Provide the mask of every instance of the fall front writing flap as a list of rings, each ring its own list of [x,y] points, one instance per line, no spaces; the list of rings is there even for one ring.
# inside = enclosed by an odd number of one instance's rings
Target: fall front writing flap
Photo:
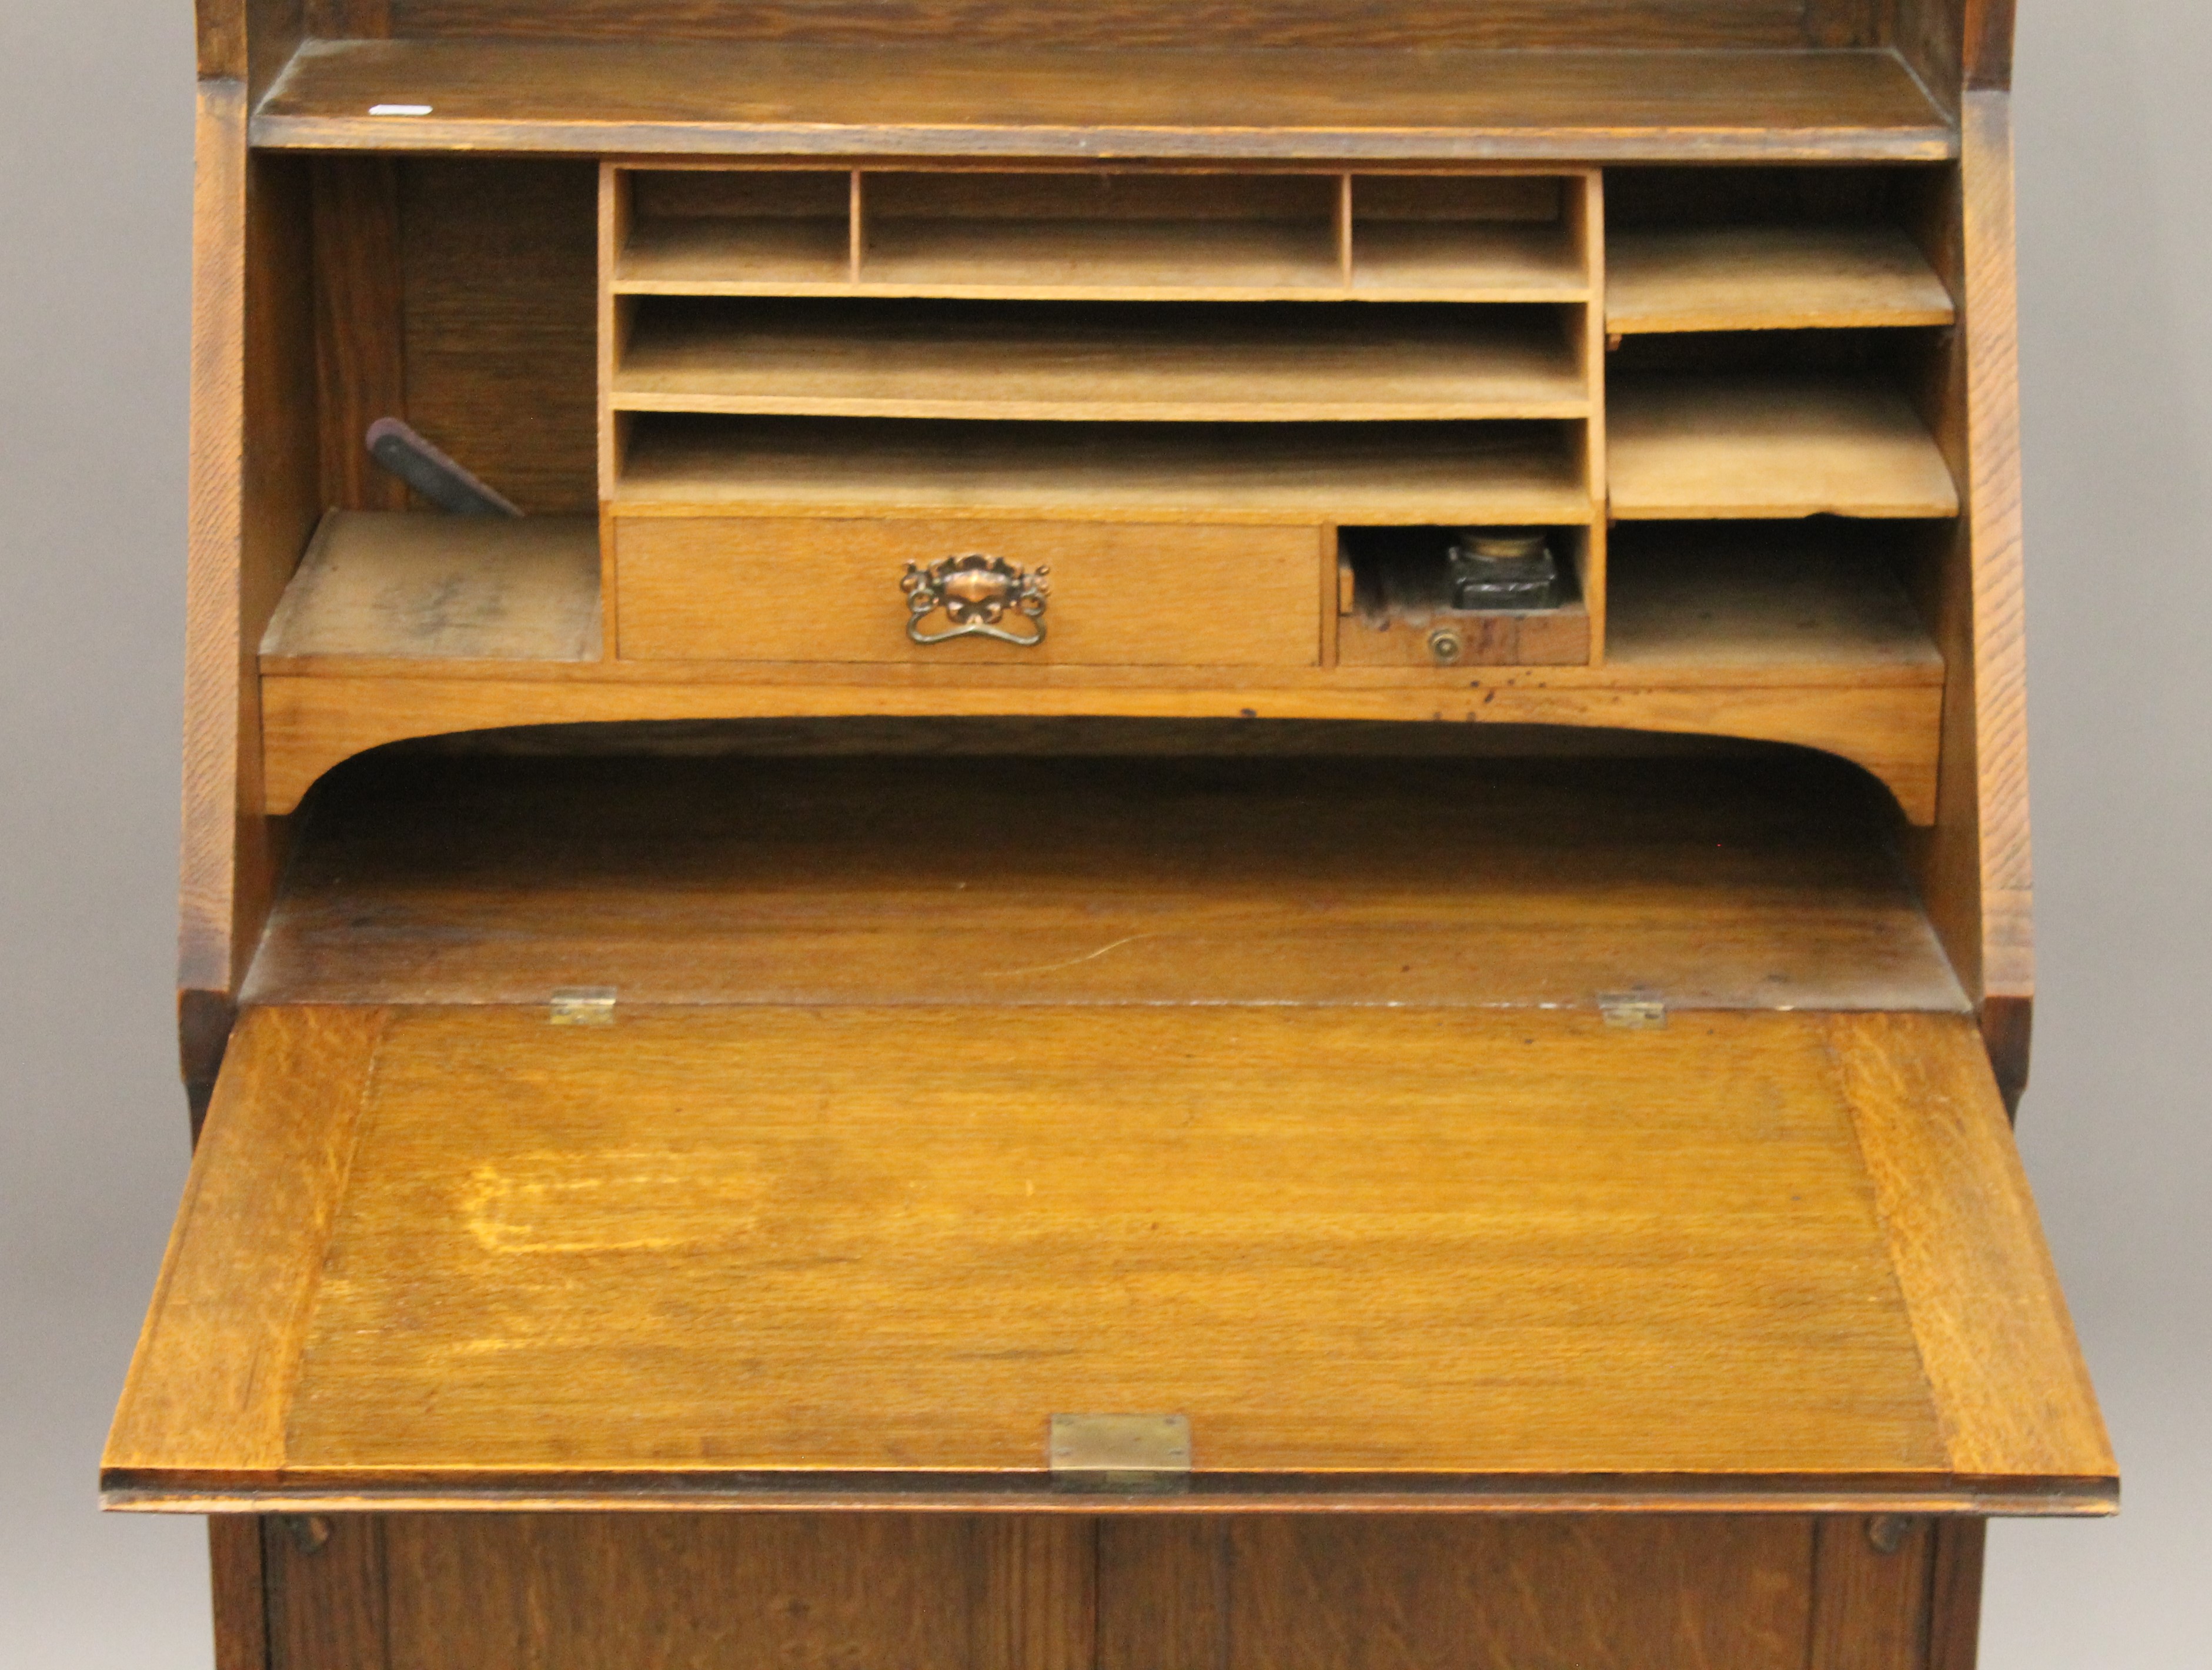
[[[1591,1012],[1265,1007],[617,1007],[558,1026],[546,1007],[268,1007],[248,1011],[234,1041],[105,1462],[111,1503],[204,1511],[290,1501],[413,1506],[821,1502],[1091,1503],[1135,1488],[1155,1507],[1406,1501],[1448,1508],[1604,1503],[2094,1512],[2111,1506],[2114,1467],[1972,1019],[1952,1014],[1674,1013],[1662,1027],[1621,1028]],[[1113,1427],[1091,1472],[1055,1460],[1055,1417],[1104,1415],[1180,1422],[1115,1478]]]

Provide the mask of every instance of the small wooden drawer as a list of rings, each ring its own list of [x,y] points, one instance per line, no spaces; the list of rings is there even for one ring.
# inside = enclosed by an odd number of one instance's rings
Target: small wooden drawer
[[[1315,527],[1053,522],[680,517],[617,519],[616,528],[618,654],[624,659],[1028,665],[1316,665],[1319,660],[1321,544]]]

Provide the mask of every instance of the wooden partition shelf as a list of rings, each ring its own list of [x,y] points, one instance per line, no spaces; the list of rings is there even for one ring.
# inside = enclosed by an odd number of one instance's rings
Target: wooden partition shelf
[[[1791,329],[1947,326],[1956,318],[1954,301],[1922,252],[1902,230],[1892,227],[1846,225],[1695,228],[1617,233],[1608,242],[1606,308],[1607,329],[1620,334]]]
[[[1124,308],[1048,304],[934,304],[885,311],[869,303],[756,302],[659,304],[641,310],[613,377],[614,410],[1043,420],[1355,421],[1588,417],[1591,406],[1582,355],[1562,320],[1543,309],[1475,318],[1400,308],[1315,318],[1308,308]]]
[[[1592,292],[1583,234],[1589,222],[1576,197],[1588,175],[1236,174],[1084,170],[1027,173],[682,169],[616,169],[609,179],[624,226],[609,282],[616,295],[830,295],[997,300],[1269,301],[1372,300],[1539,303],[1587,301]]]
[[[638,425],[611,508],[615,518],[723,513],[867,516],[951,513],[1077,519],[1146,519],[1168,516],[1178,521],[1433,522],[1461,519],[1538,524],[1589,522],[1594,510],[1568,436],[1555,424],[1210,424],[1198,430],[1182,425],[857,423],[661,419]]]
[[[1959,488],[1934,437],[1906,395],[1875,379],[1819,376],[1706,376],[1649,373],[1632,379],[1615,378],[1609,391],[1609,478],[1613,513],[1623,519],[1760,519],[1827,515],[1884,519],[1948,519],[1960,509]]]

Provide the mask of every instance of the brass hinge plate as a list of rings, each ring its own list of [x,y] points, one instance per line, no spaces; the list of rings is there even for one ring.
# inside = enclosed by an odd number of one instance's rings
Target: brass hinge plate
[[[1055,1489],[1096,1492],[1172,1492],[1187,1489],[1191,1468],[1191,1432],[1188,1417],[1177,1414],[1054,1414],[1050,1420],[1048,1460]]]
[[[1626,1029],[1663,1029],[1668,1022],[1665,1001],[1639,993],[1599,993],[1598,1005],[1605,1025]]]
[[[551,1025],[613,1025],[618,988],[608,987],[559,988],[551,993],[548,1019]]]

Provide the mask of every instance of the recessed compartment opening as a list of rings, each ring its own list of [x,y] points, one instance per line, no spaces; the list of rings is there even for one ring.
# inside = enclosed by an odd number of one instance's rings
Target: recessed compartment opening
[[[1048,288],[1264,291],[1332,288],[1340,282],[1336,175],[1188,174],[1087,171],[1034,173],[871,173],[863,176],[858,277],[865,283],[956,292],[1019,291]]]
[[[1589,295],[1587,264],[1592,244],[1593,216],[1587,181],[1580,177],[1499,174],[1496,175],[1354,175],[1348,183],[1352,290],[1357,295],[1449,293],[1468,301],[1555,298],[1572,301]]]
[[[1590,659],[1591,626],[1586,599],[1591,541],[1590,529],[1490,524],[1444,526],[1348,526],[1339,529],[1338,659],[1346,666],[1463,666],[1583,664]]]
[[[1915,680],[1933,689],[1940,686],[1944,660],[1911,592],[1917,577],[1950,532],[1948,525],[1820,517],[1791,521],[1658,521],[1616,526],[1608,550],[1607,660],[1623,667],[1819,669],[1826,676]]]
[[[852,173],[845,169],[799,170],[696,168],[637,170],[622,174],[627,235],[617,253],[613,279],[617,291],[679,294],[701,286],[715,291],[842,285],[850,278]]]
[[[368,755],[330,774],[304,808],[299,846],[247,995],[255,1002],[376,1002],[389,981],[422,981],[423,1000],[531,1001],[564,984],[615,985],[635,1002],[967,1002],[983,991],[1011,1001],[1595,1005],[1600,994],[1644,989],[1688,1007],[1956,1007],[1963,1001],[1895,853],[1890,799],[1857,767],[1804,749],[1626,731],[1413,723],[868,718],[539,729],[424,740]],[[324,954],[335,926],[371,919],[388,930],[334,961]],[[1739,925],[1724,948],[1705,935],[1720,911]]]
[[[1954,320],[1954,300],[1935,270],[1941,239],[1941,171],[1910,167],[1705,170],[1636,167],[1607,171],[1607,329],[1617,334],[1821,327],[1942,326]]]
[[[1608,489],[1619,519],[1768,518],[1825,514],[1891,519],[1948,519],[1960,509],[1960,483],[1936,438],[1945,344],[1938,329],[1709,331],[1626,337],[1607,357]]]

